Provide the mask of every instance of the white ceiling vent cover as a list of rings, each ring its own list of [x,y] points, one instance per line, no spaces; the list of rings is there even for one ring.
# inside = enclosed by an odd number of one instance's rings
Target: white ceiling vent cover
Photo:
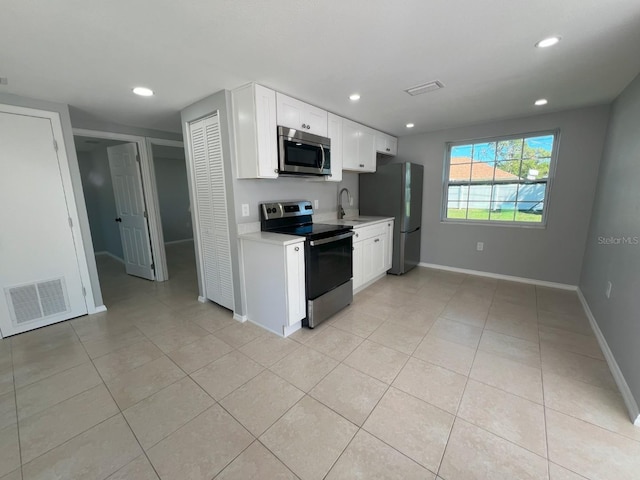
[[[412,96],[420,95],[426,93],[444,88],[444,84],[437,80],[415,86],[405,90],[405,92]]]
[[[4,288],[12,320],[15,326],[38,319],[42,319],[63,313],[68,312],[70,309],[65,283],[63,278],[60,278],[32,284]]]

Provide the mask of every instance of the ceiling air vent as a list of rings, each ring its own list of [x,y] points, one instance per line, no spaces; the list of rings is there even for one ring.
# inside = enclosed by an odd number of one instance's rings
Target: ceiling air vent
[[[412,96],[420,95],[426,93],[440,89],[444,87],[444,84],[438,80],[430,82],[415,86],[405,90],[405,92]]]

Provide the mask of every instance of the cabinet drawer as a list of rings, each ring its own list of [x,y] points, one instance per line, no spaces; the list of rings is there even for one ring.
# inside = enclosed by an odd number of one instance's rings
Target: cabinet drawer
[[[354,228],[355,236],[354,234],[353,242],[355,243],[374,237],[386,234],[387,223],[381,223],[364,227]]]

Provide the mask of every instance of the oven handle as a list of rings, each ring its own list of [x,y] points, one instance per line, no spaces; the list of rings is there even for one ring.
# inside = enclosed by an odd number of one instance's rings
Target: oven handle
[[[316,246],[325,244],[351,237],[354,235],[354,231],[349,231],[349,232],[334,236],[318,240],[312,241],[310,241],[310,246]]]

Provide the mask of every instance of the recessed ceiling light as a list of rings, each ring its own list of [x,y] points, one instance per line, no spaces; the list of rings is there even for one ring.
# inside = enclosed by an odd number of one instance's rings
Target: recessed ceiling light
[[[536,47],[541,48],[545,48],[550,47],[557,44],[560,41],[561,37],[559,36],[552,36],[539,41],[535,45]]]
[[[136,87],[132,90],[134,94],[141,96],[150,97],[148,96],[153,96],[154,94],[153,90],[150,89],[145,87]]]
[[[357,101],[361,98],[359,94],[355,93],[351,95],[350,94],[349,99],[352,101]]]
[[[543,98],[541,99],[539,99],[534,102],[534,105],[538,106],[542,106],[547,104],[548,102],[548,100]]]
[[[406,128],[413,128],[415,126],[414,123],[407,123],[406,126]]]

